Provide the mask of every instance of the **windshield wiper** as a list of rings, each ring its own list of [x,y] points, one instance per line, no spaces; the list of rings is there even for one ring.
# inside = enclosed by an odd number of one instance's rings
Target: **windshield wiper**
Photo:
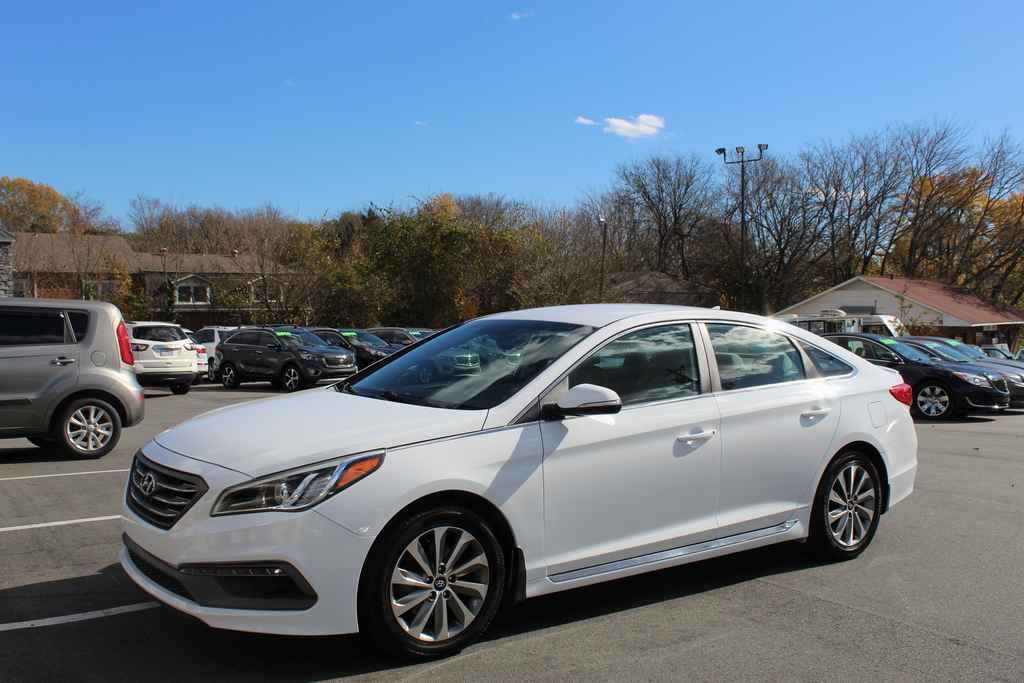
[[[355,390],[351,383],[346,381],[338,385],[338,390],[352,395],[359,396],[363,395]]]
[[[399,393],[392,390],[376,390],[371,393],[365,395],[372,397],[395,402],[432,407],[432,404],[423,398],[408,394]]]

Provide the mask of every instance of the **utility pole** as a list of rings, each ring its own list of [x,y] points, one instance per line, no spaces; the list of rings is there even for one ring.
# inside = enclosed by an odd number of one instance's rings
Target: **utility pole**
[[[602,229],[602,245],[600,267],[599,298],[599,303],[604,301],[605,269],[607,241],[607,225],[604,213],[598,214],[598,221]]]
[[[716,149],[715,153],[720,156],[726,165],[740,164],[740,205],[741,239],[740,250],[741,276],[742,280],[739,304],[739,308],[744,308],[748,302],[748,278],[749,270],[747,260],[747,253],[748,231],[746,212],[746,164],[763,160],[763,153],[768,148],[768,144],[757,144],[758,157],[749,159],[745,157],[745,149],[742,145],[735,148],[735,157],[732,161],[727,158],[726,148],[722,147]]]

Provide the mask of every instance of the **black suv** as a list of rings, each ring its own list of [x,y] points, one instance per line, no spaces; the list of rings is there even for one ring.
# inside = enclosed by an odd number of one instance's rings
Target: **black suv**
[[[275,387],[291,392],[311,385],[322,379],[344,378],[356,373],[355,355],[347,349],[327,346],[318,336],[298,328],[280,329],[262,327],[258,328],[243,328],[221,343],[216,350],[217,364],[223,386],[232,390],[244,381],[270,381]]]
[[[1003,409],[1010,406],[1010,396],[1003,376],[986,368],[964,363],[951,363],[937,360],[916,346],[892,337],[862,333],[825,335],[830,340],[872,363],[899,371],[905,382],[913,388],[914,399],[912,409],[916,416],[931,419],[942,419],[980,410]]]
[[[320,327],[306,328],[330,346],[344,348],[353,352],[360,370],[392,354],[396,349],[375,335],[361,330]]]

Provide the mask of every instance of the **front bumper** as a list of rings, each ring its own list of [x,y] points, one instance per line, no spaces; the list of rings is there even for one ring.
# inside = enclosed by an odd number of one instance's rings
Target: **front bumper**
[[[307,381],[312,381],[328,379],[337,379],[349,377],[357,372],[357,368],[355,364],[347,366],[331,366],[325,365],[320,361],[305,361],[301,367],[301,370]]]
[[[167,605],[196,617],[213,627],[253,632],[303,635],[321,635],[357,632],[358,628],[356,605],[359,577],[373,538],[356,535],[314,510],[292,513],[258,513],[210,517],[210,510],[222,489],[250,479],[241,473],[182,456],[151,442],[144,449],[145,457],[161,466],[202,477],[210,489],[167,531],[155,527],[123,503],[125,545],[119,558],[127,574],[145,591]],[[285,606],[254,601],[247,607],[230,606],[240,603],[221,600],[226,592],[210,585],[209,578],[186,573],[197,565],[208,567],[274,564],[292,569],[299,585],[316,597],[312,604]],[[183,590],[153,573],[138,557],[156,560],[159,572],[185,585]]]

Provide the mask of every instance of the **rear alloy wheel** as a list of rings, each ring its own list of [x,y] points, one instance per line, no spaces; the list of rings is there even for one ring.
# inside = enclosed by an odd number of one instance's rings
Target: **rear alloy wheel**
[[[303,385],[303,381],[299,370],[293,365],[288,364],[282,371],[280,379],[280,385],[283,390],[290,393],[301,389]]]
[[[58,424],[60,437],[58,443],[67,454],[78,457],[93,458],[101,457],[111,451],[119,441],[121,430],[121,422],[119,414],[111,405],[98,399],[87,398],[74,401],[67,406],[61,414]]]
[[[414,516],[391,530],[375,549],[364,572],[360,593],[360,620],[365,634],[376,644],[391,652],[408,657],[423,658],[446,656],[457,652],[476,640],[491,623],[501,603],[506,576],[505,553],[488,524],[471,510],[453,507],[427,511]]]
[[[227,389],[236,389],[239,385],[239,380],[236,369],[229,362],[221,368],[220,373],[222,386]]]
[[[183,395],[188,394],[191,388],[191,383],[178,383],[170,386],[171,392],[176,395]]]
[[[839,456],[830,464],[819,488],[812,517],[812,528],[811,539],[819,552],[829,559],[847,559],[858,556],[870,543],[876,530],[881,509],[882,492],[878,471],[869,459],[857,452],[847,452]]]
[[[915,397],[915,411],[923,417],[930,419],[941,419],[952,416],[953,410],[953,403],[951,393],[941,384],[931,382],[925,384],[919,388]]]

